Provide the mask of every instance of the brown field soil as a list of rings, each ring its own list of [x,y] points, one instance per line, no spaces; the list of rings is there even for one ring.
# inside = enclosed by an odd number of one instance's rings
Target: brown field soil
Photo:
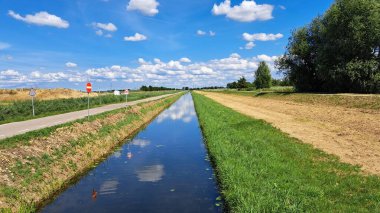
[[[2,208],[9,208],[13,211],[19,211],[22,205],[39,205],[50,197],[59,190],[65,188],[69,182],[90,168],[104,156],[111,152],[117,146],[145,125],[177,99],[180,95],[175,96],[133,106],[128,109],[122,109],[109,113],[104,116],[91,121],[75,122],[71,125],[59,128],[52,132],[49,136],[41,137],[36,137],[30,140],[28,144],[22,143],[16,147],[0,149],[0,192],[3,190],[3,195],[0,193],[0,213]],[[130,118],[132,122],[125,122]]]
[[[44,100],[63,99],[72,98],[87,97],[87,93],[75,90],[62,88],[58,88],[54,89],[36,89],[37,96],[35,97],[40,100]],[[29,89],[0,89],[0,101],[8,101],[6,102],[15,101],[28,100],[32,97],[29,96]],[[95,97],[99,95],[96,93],[90,93],[90,97]]]
[[[359,109],[312,103],[304,103],[274,99],[264,98],[259,98],[211,92],[198,92],[212,99],[221,104],[231,108],[241,113],[255,118],[264,120],[291,136],[296,138],[328,153],[333,154],[339,157],[341,161],[360,166],[365,173],[380,175],[380,110]]]

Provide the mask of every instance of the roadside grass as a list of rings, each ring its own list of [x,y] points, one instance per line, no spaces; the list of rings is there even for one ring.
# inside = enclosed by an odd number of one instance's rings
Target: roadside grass
[[[119,120],[103,125],[98,131],[81,135],[78,139],[70,141],[66,144],[60,146],[49,153],[45,153],[37,157],[21,156],[14,165],[9,168],[13,183],[9,186],[0,182],[0,198],[3,197],[19,211],[34,212],[41,203],[39,202],[47,199],[58,190],[60,190],[69,184],[72,179],[92,168],[100,161],[128,136],[136,131],[150,119],[178,99],[183,94],[180,94],[154,102],[144,103],[124,109],[119,109],[92,116],[90,122],[86,119],[82,119],[65,124],[63,126],[69,126],[76,122],[78,123],[91,122],[98,120],[106,119],[112,116],[121,114],[128,115]],[[36,137],[49,137],[57,127],[48,131],[38,130],[33,133],[26,133],[24,138],[32,139]],[[20,142],[18,135],[8,139],[12,141],[11,146],[5,148],[12,148],[26,142]],[[5,212],[11,209],[4,209]],[[55,175],[51,174],[53,172],[57,173]],[[4,211],[0,209],[0,212]]]
[[[194,102],[209,154],[216,170],[222,193],[226,202],[227,210],[234,212],[362,212],[380,212],[380,177],[362,174],[359,167],[339,162],[337,157],[323,152],[299,141],[291,137],[261,120],[257,120],[241,114],[197,93],[193,93]]]
[[[297,93],[293,92],[291,87],[277,87],[275,88],[267,89],[251,91],[224,90],[216,91],[227,94],[232,94],[246,96],[261,98],[266,98],[278,100],[291,101],[300,103],[317,104],[325,105],[330,106],[338,106],[350,108],[376,110],[380,110],[380,95],[354,94],[329,94],[307,93]]]
[[[50,100],[45,100],[39,101],[37,96],[35,103],[35,117],[32,116],[32,106],[30,100],[26,101],[21,101],[7,102],[7,104],[0,104],[0,124],[26,120],[44,117],[52,115],[87,109],[87,97],[77,98],[60,99]],[[107,95],[103,95],[95,97],[90,97],[90,108],[98,107],[104,105],[117,103],[121,103],[126,101],[125,95],[115,96],[111,94]],[[169,94],[176,92],[177,91],[155,91],[153,92],[131,92],[128,96],[128,101],[133,101],[160,95]]]

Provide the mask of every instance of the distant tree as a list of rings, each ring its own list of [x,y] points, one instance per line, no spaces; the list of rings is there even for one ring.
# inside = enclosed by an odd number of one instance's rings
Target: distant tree
[[[260,62],[259,66],[255,73],[255,79],[254,84],[257,89],[266,88],[270,88],[272,79],[269,68],[265,62]]]
[[[228,83],[227,86],[228,89],[237,89],[237,83],[235,82],[230,82],[232,83]]]

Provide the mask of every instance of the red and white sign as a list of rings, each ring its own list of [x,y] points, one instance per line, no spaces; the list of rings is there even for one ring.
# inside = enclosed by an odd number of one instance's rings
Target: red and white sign
[[[129,90],[127,89],[125,89],[124,94],[127,95],[129,94]]]
[[[92,85],[89,81],[86,86],[87,93],[91,93],[92,89]]]

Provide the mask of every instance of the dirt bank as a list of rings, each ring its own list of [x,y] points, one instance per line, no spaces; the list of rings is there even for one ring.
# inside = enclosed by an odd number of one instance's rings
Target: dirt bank
[[[305,103],[299,103],[288,101],[250,97],[209,92],[198,92],[218,102],[239,112],[258,119],[262,119],[292,136],[312,145],[328,153],[337,155],[343,162],[362,166],[363,171],[373,174],[380,175],[380,111],[376,110],[365,110]]]
[[[66,186],[70,181],[90,168],[98,161],[109,153],[119,144],[132,135],[177,99],[181,95],[176,95],[171,97],[134,106],[124,109],[116,110],[95,116],[89,121],[83,120],[75,122],[71,125],[57,129],[45,137],[36,137],[26,143],[22,143],[15,147],[0,149],[0,208],[10,208],[14,211],[30,211],[31,206],[37,206],[47,199],[53,194]]]

